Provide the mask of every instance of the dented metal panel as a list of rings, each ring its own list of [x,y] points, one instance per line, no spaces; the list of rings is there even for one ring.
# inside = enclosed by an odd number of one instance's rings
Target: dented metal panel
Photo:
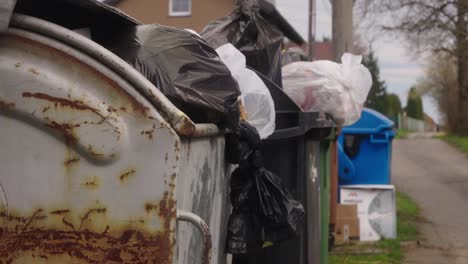
[[[70,46],[99,60],[99,62],[106,66],[131,83],[133,87],[146,97],[167,121],[178,134],[187,137],[204,137],[217,135],[221,132],[215,124],[195,124],[188,118],[186,114],[177,109],[153,84],[127,63],[108,50],[98,45],[91,40],[57,25],[51,23],[37,18],[18,14],[14,14],[11,23],[15,27],[40,34],[60,41]]]
[[[87,55],[49,38],[25,31],[10,29],[8,34],[0,36],[0,147],[0,224],[0,262],[15,263],[177,263],[175,240],[177,187],[181,160],[180,151],[181,141],[168,122],[155,110],[154,106],[127,82],[112,71]]]

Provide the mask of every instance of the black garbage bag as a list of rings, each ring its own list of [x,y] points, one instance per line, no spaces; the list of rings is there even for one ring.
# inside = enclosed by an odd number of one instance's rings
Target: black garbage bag
[[[295,236],[298,225],[304,216],[305,214],[304,208],[300,202],[294,199],[290,193],[282,183],[280,178],[276,175],[264,168],[260,168],[254,172],[255,185],[255,189],[258,196],[257,210],[259,210],[262,228],[261,232],[262,236],[261,240],[265,243],[272,244],[286,240]]]
[[[226,150],[225,157],[228,162],[234,164],[238,164],[248,159],[248,158],[255,150],[259,148],[261,139],[256,129],[251,125],[248,122],[240,121],[238,126],[230,133],[226,134],[225,138],[226,140]]]
[[[296,235],[297,226],[304,216],[304,209],[301,203],[295,200],[277,176],[263,167],[262,156],[259,150],[261,141],[256,129],[245,122],[241,122],[238,131],[236,144],[242,149],[238,151],[239,167],[231,174],[230,185],[230,198],[233,209],[228,222],[226,246],[226,252],[236,255],[247,254],[289,239]]]
[[[273,24],[268,21],[262,14],[258,0],[238,0],[234,11],[226,17],[213,21],[206,25],[201,34],[204,39],[215,48],[230,42],[246,56],[247,65],[262,73],[272,80],[281,87],[281,55],[283,36],[282,32]]]
[[[230,198],[233,210],[229,218],[227,231],[226,252],[233,254],[246,254],[248,246],[249,226],[251,214],[249,204],[249,199],[251,196],[252,188],[254,185],[253,181],[248,172],[249,168],[243,168],[240,166],[232,173],[230,183]]]
[[[231,189],[230,196],[233,210],[229,218],[227,235],[226,252],[233,254],[247,254],[250,249],[256,250],[273,245],[291,238],[295,236],[298,225],[305,215],[304,209],[301,203],[294,199],[282,183],[279,177],[264,168],[255,168],[251,165],[244,166],[236,169],[231,176]]]
[[[141,26],[128,27],[118,32],[112,32],[112,36],[107,36],[103,33],[99,34],[98,42],[122,58],[144,75],[150,81],[176,106],[190,117],[195,123],[215,123],[226,128],[236,128],[239,120],[238,97],[240,93],[237,83],[226,66],[222,63],[214,49],[201,38],[187,31],[160,25],[139,25]]]

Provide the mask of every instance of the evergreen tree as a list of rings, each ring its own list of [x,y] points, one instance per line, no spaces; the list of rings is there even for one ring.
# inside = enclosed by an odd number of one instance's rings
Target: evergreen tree
[[[406,109],[407,116],[417,119],[422,120],[423,118],[423,105],[421,96],[414,86],[412,87],[408,93],[408,97]]]
[[[367,107],[375,110],[385,115],[387,111],[387,101],[386,96],[387,98],[386,86],[385,82],[380,79],[380,72],[377,59],[375,56],[373,51],[369,51],[371,52],[364,58],[363,63],[369,70],[371,74],[373,83],[367,99],[365,105]]]
[[[390,118],[396,118],[402,111],[402,107],[400,99],[398,95],[392,93],[387,95],[387,109],[385,113],[386,116]]]

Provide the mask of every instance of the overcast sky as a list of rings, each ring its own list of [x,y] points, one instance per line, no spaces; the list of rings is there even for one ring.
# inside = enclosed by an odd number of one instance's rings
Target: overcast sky
[[[373,43],[373,48],[378,58],[381,74],[381,78],[386,82],[389,92],[398,94],[401,100],[403,105],[406,105],[407,95],[409,88],[416,83],[418,79],[422,76],[423,71],[422,64],[418,59],[408,55],[402,43],[393,39],[388,39],[382,38]],[[305,39],[307,39],[308,21],[308,0],[275,0],[278,9]],[[331,37],[331,19],[332,15],[331,6],[329,0],[316,0],[317,6],[317,34],[316,39],[320,41],[324,37]],[[425,112],[438,121],[440,118],[436,105],[430,98],[423,98]]]

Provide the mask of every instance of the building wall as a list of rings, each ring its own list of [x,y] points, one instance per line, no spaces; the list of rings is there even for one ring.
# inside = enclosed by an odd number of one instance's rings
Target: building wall
[[[235,0],[192,0],[192,13],[190,16],[176,17],[169,15],[169,0],[122,0],[115,6],[128,14],[146,24],[155,23],[173,26],[180,28],[189,28],[200,32],[208,22],[222,17],[230,13],[234,8],[235,4]]]

